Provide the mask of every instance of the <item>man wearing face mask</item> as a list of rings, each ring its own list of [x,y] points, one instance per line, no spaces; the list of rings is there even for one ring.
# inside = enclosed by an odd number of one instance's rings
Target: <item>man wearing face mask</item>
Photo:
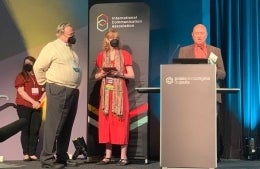
[[[43,147],[40,158],[42,164],[42,168],[63,168],[67,166],[76,166],[77,163],[70,161],[67,152],[69,145],[73,124],[77,111],[79,95],[79,87],[81,80],[81,70],[79,64],[79,58],[71,46],[76,43],[75,33],[71,23],[62,23],[58,25],[56,35],[57,39],[47,44],[41,51],[34,65],[34,71],[38,83],[45,86],[47,99],[46,112],[46,119],[44,129]]]
[[[28,56],[24,58],[22,71],[16,76],[15,83],[15,87],[17,90],[16,101],[18,117],[21,119],[23,118],[27,120],[27,124],[23,129],[21,133],[21,143],[24,157],[23,158],[24,161],[33,161],[38,159],[36,155],[36,148],[38,143],[39,135],[39,131],[41,124],[41,119],[42,111],[40,108],[41,102],[45,96],[44,88],[40,85],[37,82],[32,68],[35,61],[35,58],[31,56]]]
[[[119,37],[119,33],[115,29],[111,28],[105,35],[105,37],[103,40],[103,50],[99,52],[96,59],[96,63],[97,71],[94,78],[101,81],[100,93],[99,114],[98,113],[99,122],[98,126],[99,130],[99,143],[106,145],[105,156],[101,161],[96,164],[101,165],[105,165],[113,163],[112,154],[112,145],[119,145],[121,149],[120,160],[116,163],[121,166],[127,165],[129,162],[127,156],[127,150],[129,134],[129,107],[128,92],[126,84],[126,79],[133,79],[135,75],[134,75],[132,58],[129,52],[120,48]]]

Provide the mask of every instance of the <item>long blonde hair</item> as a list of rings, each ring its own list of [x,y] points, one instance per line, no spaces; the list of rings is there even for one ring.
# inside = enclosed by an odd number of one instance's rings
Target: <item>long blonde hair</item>
[[[119,42],[119,46],[118,49],[122,48],[121,47],[120,41],[119,39],[119,35],[118,31],[114,28],[110,28],[106,33],[104,39],[103,38],[102,49],[105,51],[109,51],[110,49],[110,44],[109,39],[117,37],[115,38],[118,38]]]

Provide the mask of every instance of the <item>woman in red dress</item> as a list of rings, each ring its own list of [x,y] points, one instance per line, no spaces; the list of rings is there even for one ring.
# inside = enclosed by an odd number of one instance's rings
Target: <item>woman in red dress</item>
[[[100,94],[99,117],[99,143],[106,144],[106,150],[104,159],[96,164],[103,165],[111,163],[112,149],[113,144],[121,146],[121,155],[119,160],[118,165],[125,165],[129,163],[127,157],[127,149],[129,134],[129,107],[128,92],[126,84],[126,79],[134,79],[134,73],[132,65],[132,59],[130,53],[120,48],[119,35],[117,31],[112,28],[105,35],[103,42],[103,49],[98,55],[96,59],[96,63],[97,71],[94,77],[98,80],[101,80]]]

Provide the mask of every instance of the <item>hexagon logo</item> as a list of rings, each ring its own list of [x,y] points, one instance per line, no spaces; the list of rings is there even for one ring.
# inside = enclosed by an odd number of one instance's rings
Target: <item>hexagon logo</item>
[[[97,29],[102,32],[106,31],[108,28],[108,16],[107,15],[102,13],[103,14],[100,14],[97,18]]]

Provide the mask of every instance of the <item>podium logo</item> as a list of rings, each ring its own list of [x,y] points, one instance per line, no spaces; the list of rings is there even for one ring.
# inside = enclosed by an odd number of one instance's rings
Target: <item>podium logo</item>
[[[102,32],[106,31],[108,28],[108,16],[107,15],[102,13],[102,15],[101,13],[98,17],[97,15],[97,30],[101,31]]]
[[[167,85],[168,84],[173,84],[174,82],[174,81],[173,77],[166,77],[165,81]]]

